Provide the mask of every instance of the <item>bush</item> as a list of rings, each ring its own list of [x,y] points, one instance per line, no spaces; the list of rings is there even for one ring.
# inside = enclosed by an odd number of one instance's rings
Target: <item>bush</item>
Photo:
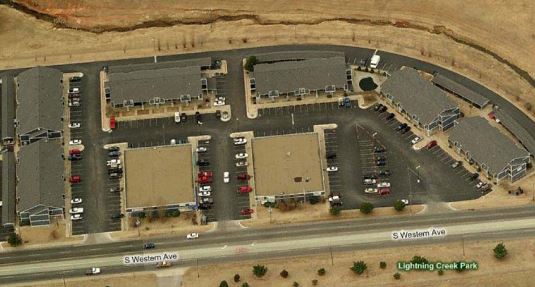
[[[248,58],[247,56],[246,62],[244,67],[246,71],[253,72],[254,68],[254,65],[258,63],[256,56],[249,56]]]
[[[438,272],[438,275],[441,276],[445,273],[444,272],[441,268]]]
[[[381,269],[385,269],[387,267],[387,263],[383,261],[380,262],[380,267]]]
[[[401,274],[399,273],[395,273],[393,276],[395,280],[399,280],[401,278]]]
[[[280,276],[284,278],[287,278],[289,275],[288,271],[284,269],[285,270],[283,270],[280,272]]]
[[[317,279],[313,279],[312,281],[312,285],[314,286],[318,285],[318,280]]]
[[[170,209],[166,210],[165,216],[168,217],[179,217],[180,215],[180,211],[177,209]]]
[[[493,249],[494,253],[494,256],[498,259],[503,259],[508,254],[507,249],[506,249],[504,244],[502,243],[500,243],[496,245],[497,246]]]
[[[309,197],[308,202],[309,200],[309,203],[313,205],[319,203],[320,201],[320,197],[318,196],[311,196],[313,197]]]
[[[397,211],[402,211],[405,207],[406,206],[405,203],[400,200],[397,200],[394,204],[394,209]]]
[[[138,218],[142,219],[146,217],[146,213],[143,211],[139,211],[141,212],[137,213],[138,216],[136,217],[140,217]]]
[[[318,268],[317,274],[320,276],[324,276],[326,274],[326,270],[324,268],[320,268],[319,270]]]
[[[240,281],[240,275],[239,274],[235,274],[233,278],[234,282],[236,282],[236,283]]]
[[[362,261],[357,261],[359,262],[354,262],[352,267],[350,269],[355,273],[359,275],[361,275],[367,268],[367,264]]]
[[[531,111],[532,107],[532,104],[528,102],[527,101],[524,105],[525,109],[529,111]]]
[[[368,214],[372,212],[374,208],[374,205],[371,203],[367,202],[363,202],[360,207],[360,211],[365,214]]]
[[[229,287],[228,283],[224,280],[222,281],[221,282],[219,286],[220,287]]]
[[[271,202],[265,201],[267,202],[264,202],[263,206],[267,208],[271,207],[274,208],[276,207],[276,203],[275,202]]]
[[[330,214],[334,216],[338,216],[340,214],[341,210],[339,207],[331,207],[330,210]]]
[[[294,281],[292,285],[294,287],[298,287],[299,285],[299,283]]]
[[[411,263],[418,264],[426,264],[430,262],[426,259],[427,258],[421,256],[416,255],[412,258]]]
[[[14,247],[18,246],[22,244],[22,239],[19,234],[14,233],[10,233],[7,240],[10,245]]]
[[[248,283],[247,282],[243,282],[245,283],[242,283],[241,287],[250,287]]]
[[[253,267],[253,274],[257,277],[259,278],[264,276],[267,272],[268,268],[263,265],[256,265],[254,266]]]

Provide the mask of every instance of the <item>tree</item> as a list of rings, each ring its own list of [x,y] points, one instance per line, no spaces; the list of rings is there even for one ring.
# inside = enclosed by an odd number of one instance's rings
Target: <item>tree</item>
[[[146,217],[146,213],[143,211],[142,211],[138,213],[138,217],[141,218],[141,219]]]
[[[178,217],[180,216],[180,212],[179,209],[169,209],[167,210],[166,211],[166,215],[164,216],[169,217]]]
[[[313,279],[312,281],[312,285],[314,286],[318,285],[318,280],[317,279]]]
[[[298,287],[299,285],[299,283],[294,281],[292,285],[294,287]]]
[[[240,275],[239,274],[235,274],[233,279],[236,283],[240,281]]]
[[[401,274],[398,272],[393,275],[394,279],[399,280],[401,278]]]
[[[418,264],[426,264],[430,262],[424,257],[417,255],[416,255],[412,258],[411,263]]]
[[[245,283],[242,283],[241,287],[249,287],[249,284],[247,282],[243,282]]]
[[[350,268],[352,271],[359,275],[361,275],[367,268],[366,262],[365,264],[364,261],[357,261],[359,262],[354,262],[353,267]]]
[[[9,244],[14,247],[18,246],[22,244],[22,240],[20,236],[14,232],[9,234],[8,241]]]
[[[360,207],[360,211],[365,214],[367,214],[371,213],[374,208],[374,205],[371,203],[367,202],[363,202]]]
[[[397,211],[401,211],[405,208],[406,204],[402,201],[401,200],[397,200],[394,204],[394,209]]]
[[[327,273],[326,272],[325,268],[321,268],[319,269],[318,269],[317,273],[319,276],[323,276]]]
[[[438,275],[441,276],[445,273],[444,272],[441,268],[438,272]]]
[[[228,282],[224,280],[222,281],[221,282],[219,286],[220,287],[229,287],[228,283],[226,283]]]
[[[313,205],[319,203],[320,201],[320,197],[318,196],[313,196],[308,198],[309,203]]]
[[[387,263],[383,261],[380,262],[380,267],[381,269],[385,269],[387,267]]]
[[[500,243],[496,245],[497,246],[493,249],[494,253],[494,256],[498,259],[503,259],[508,253],[506,248],[504,244],[502,243]]]
[[[264,276],[267,272],[268,268],[263,265],[256,265],[254,266],[253,267],[253,274],[257,277],[259,278]]]
[[[330,214],[334,216],[338,216],[340,213],[341,209],[339,207],[333,206],[335,207],[331,207],[330,210]]]
[[[254,68],[254,65],[256,65],[258,61],[257,60],[256,56],[249,56],[248,58],[247,56],[246,62],[244,67],[247,71],[252,72],[253,72]]]
[[[280,272],[280,276],[284,278],[287,278],[289,275],[288,271],[284,269]]]

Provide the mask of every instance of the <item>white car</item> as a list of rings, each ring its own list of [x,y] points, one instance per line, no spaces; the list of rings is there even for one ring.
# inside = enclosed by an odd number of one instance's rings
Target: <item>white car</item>
[[[202,191],[204,192],[200,192],[199,191],[198,196],[205,197],[211,196],[211,193],[206,191]]]
[[[70,88],[68,92],[71,93],[79,93],[79,88],[75,87],[74,88]]]
[[[224,183],[229,183],[230,178],[229,177],[229,172],[227,171],[223,173],[224,177]]]
[[[197,154],[198,153],[206,152],[207,150],[207,148],[205,147],[197,147],[196,150]]]
[[[71,214],[79,214],[83,213],[84,209],[81,207],[77,207],[75,208],[71,208],[69,212]]]
[[[180,113],[179,112],[175,112],[174,117],[175,124],[176,123],[180,123],[181,121]]]
[[[413,145],[421,141],[423,139],[417,136],[414,138],[413,138],[411,142]]]
[[[80,106],[80,102],[78,101],[69,101],[68,106],[71,107],[78,107]]]
[[[480,181],[476,184],[476,188],[480,189],[486,185],[487,184],[482,181]]]
[[[211,186],[207,185],[203,186],[200,186],[199,188],[199,192],[210,192],[211,190]]]
[[[78,204],[82,203],[82,199],[80,198],[74,198],[71,200],[71,204]]]
[[[69,145],[81,145],[82,143],[81,139],[73,139],[69,141]]]
[[[376,182],[376,179],[367,178],[363,180],[363,184],[366,185],[371,185],[376,184],[377,180]]]
[[[248,166],[248,162],[246,161],[238,161],[240,162],[236,162],[236,167]]]
[[[68,125],[70,129],[71,128],[80,128],[81,124],[82,123],[76,122],[72,122]]]
[[[86,271],[86,275],[96,275],[101,273],[101,269],[97,267],[92,267],[92,268]]]
[[[235,155],[235,158],[238,159],[244,159],[248,157],[248,154],[246,153],[239,153]]]
[[[400,201],[404,203],[405,205],[409,205],[409,200],[407,199],[401,199]]]
[[[247,139],[246,139],[242,137],[240,137],[232,139],[234,140],[234,144],[237,145],[239,145],[247,143]]]
[[[378,189],[376,188],[366,188],[364,191],[364,192],[370,194],[379,192],[378,191]]]
[[[328,172],[334,172],[338,171],[338,167],[334,166],[331,166],[326,169]]]
[[[225,101],[216,100],[214,103],[214,106],[221,106],[225,105]]]
[[[197,233],[191,233],[187,234],[186,238],[189,239],[195,239],[199,237],[199,234]]]
[[[377,188],[390,187],[390,183],[388,182],[381,182],[377,184]]]
[[[83,218],[82,214],[72,214],[70,218],[71,218],[71,221],[74,221],[83,219]]]

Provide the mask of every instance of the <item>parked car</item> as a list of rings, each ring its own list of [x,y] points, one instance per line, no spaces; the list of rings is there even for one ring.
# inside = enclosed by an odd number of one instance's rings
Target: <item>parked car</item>
[[[75,221],[84,219],[83,218],[83,215],[79,213],[75,213],[77,214],[71,214],[70,219],[71,217],[71,221]]]
[[[121,164],[121,160],[119,159],[112,159],[107,161],[107,166],[116,166]]]
[[[77,149],[70,149],[69,151],[69,155],[80,154],[81,152],[81,150]]]
[[[108,151],[108,156],[114,158],[116,158],[120,156],[121,154],[121,152],[119,151],[110,151],[109,153]]]
[[[73,139],[69,141],[69,145],[81,145],[82,143],[81,139]]]
[[[245,181],[250,179],[252,177],[246,173],[241,173],[237,175],[237,179],[240,180],[241,180]]]
[[[212,177],[204,176],[200,176],[199,178],[198,176],[197,182],[201,184],[207,184],[212,183]]]
[[[390,190],[391,191],[389,187],[382,187],[384,188],[379,188],[378,191],[379,195],[386,195],[390,194]]]
[[[451,166],[451,167],[455,169],[456,168],[461,165],[462,165],[462,162],[460,161],[456,161],[452,163]]]
[[[426,146],[427,149],[430,149],[437,145],[437,141],[435,140],[433,140],[429,142]]]
[[[329,168],[328,166],[326,170],[329,172],[334,172],[338,171],[338,167],[336,166],[330,166]]]
[[[383,107],[385,106],[381,104],[377,104],[374,106],[374,110],[377,111],[378,111]]]
[[[202,119],[202,114],[201,116],[200,112],[197,111],[195,114],[195,117],[197,124],[201,125],[203,124]]]
[[[213,176],[213,172],[208,170],[206,171],[199,171],[198,175],[199,179],[201,177],[211,177]]]
[[[113,193],[122,191],[122,188],[120,187],[112,187],[114,188],[110,188],[110,192],[111,192]]]
[[[236,162],[236,167],[238,167],[247,166],[248,164],[248,162],[246,161],[240,161]]]
[[[70,107],[79,107],[80,105],[80,104],[79,100],[73,99],[71,100],[69,100],[68,105]]]
[[[82,159],[82,155],[80,154],[72,154],[74,155],[69,155],[68,158],[68,160],[73,161],[80,160]]]
[[[476,172],[474,173],[470,176],[470,179],[474,180],[478,178],[479,176],[480,175]]]
[[[401,199],[399,200],[405,204],[405,205],[409,205],[409,200],[407,199]]]
[[[111,152],[119,151],[120,149],[120,147],[116,146],[110,146],[109,148],[108,146],[108,151]]]
[[[414,138],[413,138],[411,142],[413,145],[421,141],[423,139],[417,136]]]
[[[201,197],[207,197],[211,196],[211,192],[204,191],[202,192],[198,192],[198,196]]]
[[[69,182],[72,183],[80,183],[81,181],[81,177],[78,175],[71,175],[69,178]]]
[[[376,162],[376,166],[384,166],[386,163],[386,161],[382,160],[384,161],[381,160],[377,160]]]
[[[476,184],[476,188],[480,189],[486,185],[488,184],[482,181],[480,181]]]
[[[209,161],[205,159],[198,159],[200,160],[196,160],[198,161],[196,162],[198,166],[207,166],[209,165]]]
[[[118,179],[122,177],[122,173],[110,173],[109,176],[110,179]]]
[[[376,179],[367,178],[363,180],[363,184],[366,185],[372,185],[376,184],[377,180],[376,182]]]
[[[366,174],[363,176],[363,180],[368,179],[377,179],[377,174],[373,173],[368,173],[370,174]]]
[[[401,134],[404,134],[411,130],[411,127],[410,126],[406,126],[405,128],[401,130]]]
[[[406,123],[402,123],[394,130],[399,131],[400,131],[408,126]]]
[[[180,117],[180,113],[179,112],[175,112],[174,115],[174,122],[176,123],[180,123],[181,119]]]
[[[84,212],[84,208],[82,207],[73,207],[75,208],[71,208],[69,211],[70,214],[80,214]]]
[[[386,157],[384,156],[376,156],[376,160],[381,161],[386,161]]]
[[[374,152],[377,153],[381,153],[386,151],[386,149],[382,146],[375,146],[374,148]]]
[[[88,275],[96,275],[101,274],[101,269],[96,267],[91,267],[93,268],[87,269],[85,274]]]
[[[244,159],[248,157],[248,154],[246,153],[239,153],[235,155],[235,158],[238,159]]]
[[[210,205],[213,204],[214,201],[213,198],[209,197],[202,197],[201,199],[201,203],[204,204]]]
[[[125,216],[124,215],[124,214],[119,213],[121,212],[115,212],[117,213],[113,213],[110,217],[112,219],[119,219]]]
[[[326,158],[329,159],[335,159],[336,158],[336,154],[334,153],[330,153],[332,154],[327,154]]]
[[[72,122],[68,125],[69,127],[70,128],[80,128],[81,124],[80,122]]]
[[[390,183],[388,182],[381,182],[377,184],[377,188],[388,187],[390,187]]]
[[[121,174],[123,173],[123,169],[119,167],[120,168],[109,168],[108,170],[108,174],[111,174],[116,173]]]
[[[154,249],[156,247],[155,243],[151,242],[148,242],[144,244],[143,247],[145,249]]]
[[[223,100],[217,99],[214,101],[214,106],[221,106],[225,105],[225,102],[223,98]]]
[[[387,117],[384,119],[389,120],[390,120],[394,118],[395,116],[395,114],[393,113],[389,113]]]
[[[197,147],[196,150],[197,153],[202,153],[207,151],[207,148],[205,147]]]
[[[390,176],[391,174],[390,170],[381,170],[377,173],[381,176]]]
[[[240,215],[244,216],[253,214],[254,212],[254,210],[250,208],[245,208],[240,211]]]
[[[71,93],[79,93],[80,89],[79,91],[79,88],[75,87],[70,87],[72,88],[69,88],[68,92]]]
[[[240,186],[238,189],[238,193],[248,193],[252,191],[252,187],[248,186]]]
[[[210,192],[211,190],[211,186],[209,185],[204,185],[199,187],[199,192]]]
[[[364,192],[368,194],[374,194],[378,192],[378,189],[376,188],[365,188]]]
[[[186,238],[189,239],[195,239],[199,237],[199,234],[197,233],[191,233],[187,234]]]
[[[186,113],[181,113],[180,117],[181,121],[181,122],[185,122],[187,121],[187,117]]]
[[[72,198],[71,200],[71,204],[78,204],[82,203],[82,199],[80,198]]]
[[[229,183],[230,179],[229,176],[229,172],[227,171],[225,171],[223,175],[224,175],[224,183]]]
[[[387,107],[383,105],[383,106],[379,108],[378,112],[381,113],[385,112],[386,110],[387,112]]]
[[[234,145],[241,145],[247,143],[247,139],[243,137],[238,137],[233,139]]]

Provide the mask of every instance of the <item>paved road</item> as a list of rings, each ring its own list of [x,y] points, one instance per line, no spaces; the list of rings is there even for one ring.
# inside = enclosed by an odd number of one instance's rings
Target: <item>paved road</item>
[[[363,219],[279,227],[267,229],[207,233],[195,241],[188,241],[184,239],[173,237],[155,240],[157,248],[147,253],[155,253],[165,251],[178,251],[182,260],[176,266],[192,266],[198,263],[205,264],[250,259],[260,259],[302,254],[319,254],[331,250],[336,251],[418,244],[427,244],[463,240],[500,239],[511,237],[531,236],[535,234],[535,223],[532,219],[535,214],[535,208],[529,207],[478,212],[465,212],[438,214],[423,216],[408,216],[397,218]],[[33,252],[29,250],[7,253],[0,260],[0,281],[5,282],[15,282],[67,276],[80,276],[86,268],[100,265],[105,273],[122,272],[129,272],[138,270],[153,269],[153,265],[136,267],[122,266],[122,255],[143,254],[141,240],[128,242],[105,244],[94,246],[89,246],[45,249]],[[445,238],[407,242],[399,242],[391,240],[391,231],[425,229],[431,226],[446,227],[448,234]]]

